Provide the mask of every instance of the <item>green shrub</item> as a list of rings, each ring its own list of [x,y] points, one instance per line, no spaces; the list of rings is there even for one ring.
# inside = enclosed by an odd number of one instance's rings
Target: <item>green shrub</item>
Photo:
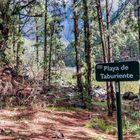
[[[133,120],[140,120],[140,112],[132,110],[129,110],[128,113]]]
[[[106,107],[107,106],[107,102],[105,100],[104,102],[98,101],[94,101],[93,99],[93,104],[101,107]]]
[[[140,137],[140,132],[139,134],[140,130],[140,124],[136,124],[135,122],[135,124],[129,121],[127,117],[125,115],[124,120],[124,125],[123,130],[124,134],[130,134],[135,135]]]
[[[94,126],[93,127],[94,122],[94,119],[90,119],[92,120],[87,121],[85,127],[88,128],[93,128]]]
[[[109,127],[108,125],[107,131],[106,129],[107,134],[116,135],[117,131],[116,127],[110,125]]]
[[[135,93],[138,93],[139,89],[139,82],[132,82],[134,83],[130,82],[122,82],[121,87],[122,94],[123,93],[129,91],[131,91]]]
[[[98,129],[96,128],[100,129],[106,133],[109,134],[115,135],[117,131],[116,127],[115,127],[108,123],[104,120],[97,117],[95,118],[93,120],[93,118],[86,123],[85,127],[88,128],[94,128]]]
[[[130,127],[128,130],[129,130],[131,134],[136,134],[134,135],[139,134],[140,137],[139,131],[140,133],[140,125],[138,124],[130,124],[129,128]]]
[[[107,130],[108,125],[106,123],[103,119],[96,118],[95,121],[95,122],[99,127],[100,129],[106,132]]]

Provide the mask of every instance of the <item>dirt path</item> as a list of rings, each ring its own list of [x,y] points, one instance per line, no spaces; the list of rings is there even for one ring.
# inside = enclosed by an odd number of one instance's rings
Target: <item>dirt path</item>
[[[58,139],[69,140],[92,140],[92,138],[100,138],[100,140],[115,140],[116,138],[110,135],[106,135],[101,132],[94,129],[85,128],[85,124],[86,122],[89,118],[89,114],[91,114],[91,112],[83,110],[79,111],[72,111],[68,112],[62,111],[52,111],[48,109],[38,109],[40,110],[34,109],[23,109],[21,110],[1,110],[0,113],[0,129],[1,127],[0,136],[0,140],[54,140]]]

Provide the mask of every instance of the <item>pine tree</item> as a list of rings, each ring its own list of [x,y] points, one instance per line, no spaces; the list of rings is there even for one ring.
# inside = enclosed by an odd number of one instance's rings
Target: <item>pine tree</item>
[[[47,39],[47,29],[48,19],[47,21],[48,15],[48,0],[45,0],[45,11],[44,24],[44,73],[43,77],[44,83],[45,84],[47,77],[47,44],[48,46]]]
[[[83,13],[84,18],[83,16],[84,26],[84,35],[85,51],[85,60],[87,69],[86,74],[86,79],[85,77],[86,81],[86,88],[89,96],[91,96],[92,85],[91,84],[91,70],[92,72],[91,63],[91,51],[90,36],[90,31],[89,22],[88,9],[87,2],[86,0],[82,0],[83,4],[84,14]]]
[[[80,51],[80,47],[79,34],[78,21],[78,17],[77,4],[77,0],[73,0],[73,13],[74,27],[74,32],[75,42],[75,46],[76,58],[75,56],[76,60],[75,58],[76,64],[76,69],[77,83],[78,90],[81,92],[81,97],[83,101],[83,89],[82,80],[81,65]]]

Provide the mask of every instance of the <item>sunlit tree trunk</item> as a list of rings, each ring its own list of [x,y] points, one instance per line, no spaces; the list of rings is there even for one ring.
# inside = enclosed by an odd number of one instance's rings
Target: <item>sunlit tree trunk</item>
[[[111,40],[110,29],[110,11],[109,4],[108,0],[106,0],[106,16],[107,30],[108,32],[107,37],[107,41],[108,55],[108,62],[112,62],[113,61],[112,58],[112,53],[113,55],[112,48]],[[113,83],[111,82],[109,82],[109,89],[107,93],[108,94],[108,98],[112,98],[110,100],[110,106],[109,109],[110,107],[108,114],[109,116],[113,116],[113,111],[115,107],[115,99],[114,92]]]
[[[16,42],[15,37],[15,32],[13,30],[12,41],[12,46],[13,44],[12,48],[13,46],[12,50],[13,49],[14,61],[15,63],[15,46]]]
[[[80,52],[80,48],[79,35],[78,20],[78,15],[76,11],[77,5],[77,0],[73,0],[73,12],[74,26],[74,33],[75,41],[75,45],[76,59],[75,58],[76,62],[75,60],[76,64],[76,69],[77,83],[78,90],[81,92],[81,97],[83,101],[83,89],[82,80],[81,67],[81,63]]]
[[[21,48],[20,43],[20,23],[18,26],[18,38],[19,36],[18,41],[16,51],[16,71],[18,74],[19,70],[19,58],[20,60],[19,56],[20,46]],[[19,18],[18,16],[19,19],[19,23],[20,21],[20,14],[19,12]]]
[[[100,35],[102,47],[103,55],[103,60],[105,64],[107,61],[106,47],[105,43],[104,30],[103,21],[102,17],[101,4],[100,0],[96,0],[96,4],[98,19],[99,25]]]
[[[100,0],[96,0],[96,4],[98,17],[99,27],[101,40],[103,55],[103,59],[104,63],[111,62],[112,60],[111,44],[110,39],[110,35],[107,36],[107,42],[108,47],[106,47],[106,45],[104,33],[104,28],[102,15],[101,4]],[[108,82],[106,83],[107,97],[107,101],[108,111],[108,115],[111,116],[113,115],[113,109],[115,105],[114,94],[113,86],[112,83]],[[108,1],[105,2],[107,2],[106,5],[106,9],[107,25],[107,29],[110,30],[110,21],[109,12],[108,5]]]
[[[86,73],[86,85],[87,91],[89,96],[91,96],[92,87],[91,84],[91,69],[92,71],[91,64],[91,51],[90,36],[89,21],[88,13],[87,0],[83,0],[84,16],[84,32],[85,38],[84,36],[85,41],[84,39],[85,45],[85,60],[87,68]]]
[[[55,23],[52,23],[50,29],[51,27],[51,33],[50,40],[50,44],[49,57],[49,68],[48,73],[49,71],[48,76],[48,84],[50,87],[51,81],[51,74],[52,60],[52,51],[53,43],[53,39],[54,29]]]
[[[2,8],[0,10],[1,18],[0,29],[1,33],[2,37],[1,35],[0,46],[0,60],[3,62],[8,63],[6,60],[6,56],[5,51],[7,47],[7,43],[9,36],[10,31],[9,33],[9,26],[8,28],[9,24],[9,17],[10,19],[8,12],[10,4],[10,1],[7,1],[6,5],[5,3],[5,7],[4,10],[2,5]]]
[[[44,83],[46,83],[47,75],[47,20],[48,16],[47,18],[48,5],[48,1],[46,0],[45,0],[45,15],[44,19],[45,17],[44,22],[44,73],[43,77]]]
[[[138,20],[137,18],[138,22],[138,43],[139,47],[138,58],[140,61],[140,1],[138,0],[137,0],[138,10]],[[139,95],[140,93],[140,84],[139,86]]]
[[[39,71],[39,49],[38,51],[39,47],[39,43],[38,30],[39,32],[38,27],[38,23],[37,22],[38,18],[35,18],[35,22],[36,30],[36,56],[37,68]]]

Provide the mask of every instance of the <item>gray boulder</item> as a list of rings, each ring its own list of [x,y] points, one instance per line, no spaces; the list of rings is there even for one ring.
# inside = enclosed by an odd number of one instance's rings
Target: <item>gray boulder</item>
[[[139,95],[137,95],[132,92],[128,91],[129,92],[125,92],[122,97],[123,97],[124,100],[133,100],[139,97],[137,96]]]
[[[100,98],[106,100],[107,98],[107,94],[105,89],[101,87],[94,87],[92,90],[92,95],[95,97]]]

